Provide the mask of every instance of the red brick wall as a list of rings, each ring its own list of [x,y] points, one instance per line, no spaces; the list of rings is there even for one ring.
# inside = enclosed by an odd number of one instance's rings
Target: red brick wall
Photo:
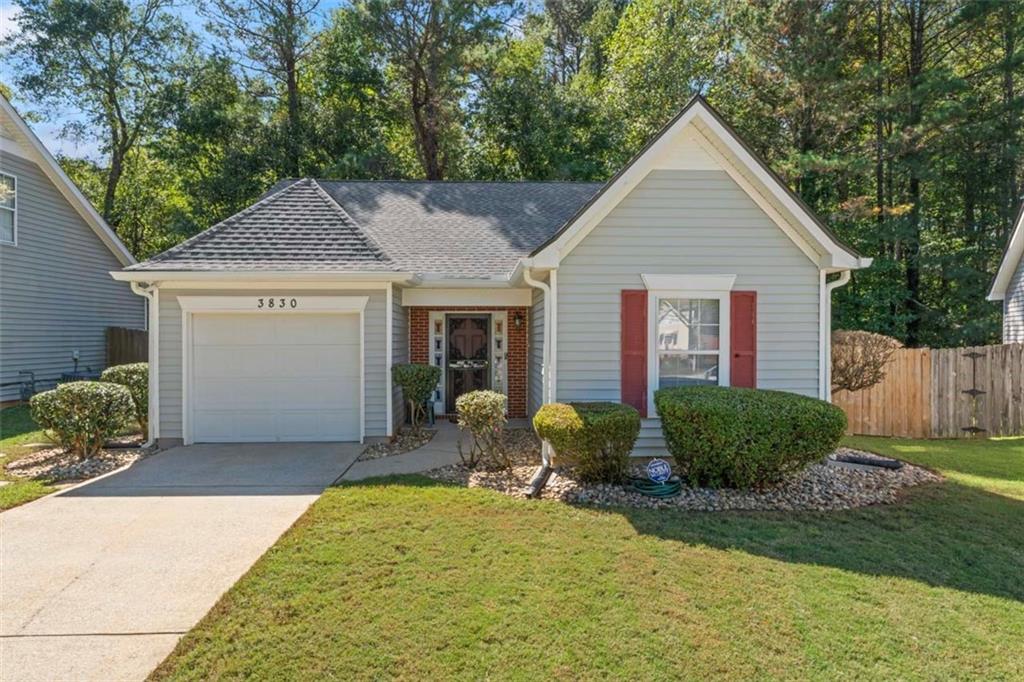
[[[409,307],[410,362],[424,364],[429,363],[430,347],[430,312],[434,310],[455,311],[477,311],[482,312],[507,311],[507,329],[505,334],[509,405],[509,418],[523,418],[527,417],[528,357],[528,318],[529,308],[525,307],[504,308],[500,307]],[[513,320],[518,315],[523,323],[517,328]]]

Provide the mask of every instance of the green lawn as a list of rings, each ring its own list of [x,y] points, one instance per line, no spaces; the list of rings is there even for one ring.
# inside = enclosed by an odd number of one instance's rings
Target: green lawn
[[[489,491],[453,488],[414,476],[331,488],[180,643],[154,674],[155,679],[627,679],[714,678],[1022,679],[1024,666],[1024,440],[920,443],[857,439],[858,446],[906,457],[946,472],[950,481],[913,490],[902,504],[840,513],[699,514],[575,508],[552,502],[517,501]]]
[[[4,468],[6,464],[12,460],[30,453],[36,449],[32,444],[49,443],[48,439],[31,418],[27,405],[19,405],[0,410],[0,481],[10,481],[7,485],[0,486],[0,511],[20,505],[52,492],[53,488],[40,481],[30,481],[15,479],[7,475]]]

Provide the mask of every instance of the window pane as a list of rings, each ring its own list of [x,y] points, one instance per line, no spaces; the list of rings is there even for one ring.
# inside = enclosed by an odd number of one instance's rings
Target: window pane
[[[717,350],[719,346],[719,328],[718,324],[719,304],[718,299],[701,299],[661,298],[658,306],[657,347],[661,350]]]
[[[659,354],[659,388],[692,385],[718,385],[718,355],[663,354]]]
[[[0,209],[0,241],[10,242],[14,242],[14,212],[9,210]]]
[[[0,206],[12,209],[14,209],[16,200],[15,193],[15,182],[13,178],[0,175]]]

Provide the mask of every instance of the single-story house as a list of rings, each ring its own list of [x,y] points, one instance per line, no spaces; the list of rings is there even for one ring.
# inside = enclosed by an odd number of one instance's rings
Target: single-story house
[[[702,98],[695,98],[625,167],[606,183],[538,182],[391,182],[300,179],[280,182],[254,205],[150,260],[112,273],[151,300],[151,436],[162,442],[360,440],[390,436],[405,418],[400,392],[392,386],[391,366],[404,362],[429,363],[444,369],[433,398],[437,414],[452,413],[455,397],[470,389],[487,388],[507,393],[509,417],[524,417],[550,401],[622,401],[636,406],[646,418],[636,454],[652,453],[664,447],[651,396],[660,385],[715,384],[779,389],[829,399],[830,292],[871,261],[840,243]]]
[[[0,404],[17,401],[32,391],[49,388],[65,374],[79,372],[99,373],[106,365],[106,331],[108,327],[144,328],[146,323],[145,301],[134,295],[126,283],[110,280],[110,269],[134,265],[135,259],[9,102],[0,93]]]
[[[1024,343],[1024,204],[1022,204],[999,267],[988,296],[988,300],[1002,302],[1003,321],[1002,326],[1002,343]]]

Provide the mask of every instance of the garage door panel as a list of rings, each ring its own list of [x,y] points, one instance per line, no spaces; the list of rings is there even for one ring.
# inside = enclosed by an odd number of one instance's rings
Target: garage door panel
[[[359,316],[350,314],[263,314],[195,315],[193,321],[192,431],[195,442],[227,442],[359,440],[360,422]]]

